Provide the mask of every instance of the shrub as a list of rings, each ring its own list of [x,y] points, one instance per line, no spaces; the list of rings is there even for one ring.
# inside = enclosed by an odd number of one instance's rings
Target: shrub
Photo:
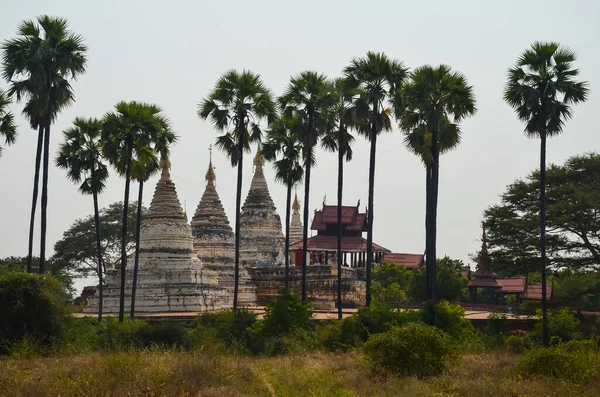
[[[438,303],[433,303],[431,300],[425,303],[419,312],[421,320],[425,323],[436,327],[447,333],[453,337],[462,340],[473,337],[474,333],[474,328],[471,322],[464,317],[465,311],[463,307],[459,305],[450,304],[449,302],[443,300]]]
[[[246,343],[248,339],[248,328],[254,325],[257,317],[256,314],[245,309],[241,309],[236,313],[231,310],[227,310],[216,312],[201,313],[195,321],[194,328],[201,330],[212,330],[216,331],[216,336],[223,341],[229,344],[234,343]]]
[[[420,323],[410,323],[399,327],[393,327],[387,332],[371,336],[364,346],[364,350],[367,362],[375,371],[391,371],[402,375],[422,377],[440,374],[446,369],[448,365],[458,357],[456,349],[448,335],[439,329]]]
[[[60,340],[63,334],[65,322],[69,315],[66,303],[67,299],[60,285],[53,277],[46,275],[38,275],[14,272],[10,272],[0,276],[0,343],[5,346],[0,346],[0,353],[6,353],[9,346],[25,338],[29,338],[36,344],[47,347]]]
[[[102,322],[98,324],[98,344],[100,349],[126,349],[139,347],[141,345],[138,336],[142,333],[141,329],[148,326],[146,323],[140,320],[130,320],[126,318],[123,322],[119,322],[117,318],[111,317],[105,317]]]
[[[164,323],[151,324],[137,328],[135,337],[138,344],[143,347],[159,346],[164,347],[181,348],[188,349],[192,346],[186,330],[182,324],[173,322],[162,322]]]
[[[563,308],[556,312],[552,312],[548,311],[548,328],[550,337],[554,337],[553,345],[562,342],[567,342],[571,340],[575,340],[582,339],[583,335],[581,329],[579,320],[572,314],[568,308]],[[542,333],[541,310],[536,313],[539,320],[535,325],[534,330],[530,336],[540,344],[542,341]]]
[[[359,346],[363,343],[360,330],[362,329],[359,325],[355,316],[351,316],[341,320],[335,320],[328,324],[322,326],[317,329],[319,344],[329,351],[346,351]]]
[[[597,346],[589,341],[574,341],[564,344],[560,344],[556,346],[546,347],[537,346],[527,351],[517,367],[518,374],[522,376],[531,376],[538,375],[555,377],[575,382],[584,382],[589,380],[596,379],[600,376],[600,356],[597,351]]]
[[[507,331],[509,326],[508,321],[509,321],[506,315],[507,314],[495,312],[491,312],[487,317],[486,328],[486,332],[490,335],[495,335],[502,334]]]
[[[513,335],[508,335],[504,340],[504,344],[507,350],[514,353],[523,353],[528,345],[527,339],[523,336]]]
[[[420,321],[420,317],[418,312],[409,310],[407,311],[401,311],[394,309],[387,305],[380,302],[373,302],[370,306],[360,308],[355,316],[356,320],[356,331],[358,336],[365,342],[370,335],[385,332],[395,326],[399,326],[411,322]]]
[[[66,353],[77,353],[94,351],[99,348],[99,331],[101,327],[96,318],[94,317],[87,316],[82,318],[75,318],[71,317],[67,319],[64,336],[60,347],[60,351]]]

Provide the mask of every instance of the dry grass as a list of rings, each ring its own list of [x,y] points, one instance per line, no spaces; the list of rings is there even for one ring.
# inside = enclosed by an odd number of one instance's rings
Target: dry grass
[[[397,396],[597,396],[597,388],[600,384],[576,385],[549,378],[519,379],[512,374],[519,357],[515,354],[493,353],[463,356],[461,365],[443,376],[422,380],[374,375],[364,366],[361,353],[333,354],[320,353],[272,358],[260,358],[225,356],[199,352],[146,351],[148,352],[98,353],[66,357],[37,359],[0,359],[0,396],[204,396]]]

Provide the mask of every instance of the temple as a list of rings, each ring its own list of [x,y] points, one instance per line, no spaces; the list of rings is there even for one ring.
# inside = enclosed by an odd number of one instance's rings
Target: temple
[[[264,159],[259,146],[254,161],[254,172],[249,191],[241,210],[240,221],[240,260],[243,266],[264,266],[283,265],[284,261],[283,249],[285,240],[282,230],[282,223],[272,199],[263,173]]]
[[[289,242],[290,246],[295,242],[302,240],[303,236],[303,228],[301,219],[300,212],[301,207],[296,192],[292,206],[292,213],[290,225],[290,235]],[[290,263],[295,265],[295,255],[290,255]]]
[[[234,281],[235,237],[216,189],[216,176],[212,162],[212,149],[208,169],[205,175],[206,187],[191,222],[192,233],[194,238],[193,246],[196,253],[205,268],[216,271],[219,284],[227,289],[228,294],[233,295]],[[240,267],[239,278],[239,292],[238,301],[241,306],[247,306],[256,304],[256,290],[246,269]]]
[[[147,215],[141,225],[140,236],[139,266],[136,296],[136,312],[177,312],[211,310],[231,307],[232,299],[224,287],[219,285],[216,272],[203,267],[194,250],[191,229],[178,198],[175,186],[170,177],[168,162],[165,162]],[[104,303],[103,312],[116,314],[119,310],[120,272],[117,268],[107,271],[104,293]],[[126,291],[125,308],[129,310],[131,299],[131,288],[134,262],[130,260],[127,265],[126,274]],[[92,298],[84,311],[90,313],[98,312],[97,300]]]
[[[326,265],[337,256],[337,237],[338,233],[337,206],[327,205],[323,201],[323,208],[319,211],[315,210],[311,230],[316,231],[317,235],[307,239],[307,250],[309,254],[309,265],[320,264]],[[359,212],[360,200],[356,206],[342,206],[342,242],[343,264],[351,268],[362,267],[366,265],[367,240],[362,237],[362,233],[367,231],[367,213]],[[304,263],[302,256],[303,241],[297,241],[290,245],[290,250],[294,252],[296,266]],[[391,251],[373,242],[373,263],[380,263],[384,254],[392,252]]]
[[[528,283],[526,278],[501,278],[494,272],[490,269],[491,263],[491,259],[488,251],[485,227],[483,227],[482,236],[482,244],[480,252],[478,253],[476,271],[471,275],[468,287],[474,304],[477,304],[477,292],[479,289],[488,290],[493,296],[494,303],[498,305],[498,299],[507,295],[515,295],[517,298],[517,303],[522,303],[523,300],[542,300],[542,295],[541,290],[542,284],[532,284]],[[552,295],[552,284],[546,284],[546,294],[548,300]]]

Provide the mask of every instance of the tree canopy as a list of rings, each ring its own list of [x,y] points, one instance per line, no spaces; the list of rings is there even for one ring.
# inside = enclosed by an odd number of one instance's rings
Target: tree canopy
[[[588,270],[593,269],[600,270],[600,155],[595,152],[569,158],[564,165],[549,165],[547,173],[547,255],[550,267],[554,269]],[[539,171],[535,170],[525,177],[512,183],[501,196],[501,203],[485,209],[484,220],[488,234],[492,270],[508,276],[521,275],[538,271],[540,262],[539,249]]]

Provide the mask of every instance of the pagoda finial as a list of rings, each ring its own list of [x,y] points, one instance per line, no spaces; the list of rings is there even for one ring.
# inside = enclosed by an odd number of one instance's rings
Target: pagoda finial
[[[300,205],[297,194],[297,191],[295,191],[295,197],[293,203],[292,208],[295,213],[300,211]]]
[[[489,270],[490,264],[490,259],[487,244],[487,239],[485,225],[482,221],[482,228],[481,249],[478,255],[477,260],[478,258],[477,268],[484,270]]]
[[[160,159],[162,160],[161,161],[162,170],[161,175],[161,180],[169,180],[171,179],[169,170],[170,170],[171,165],[170,161],[167,156]]]
[[[212,164],[212,145],[210,145],[209,148],[209,166],[207,171],[205,175],[205,180],[207,181],[207,185],[212,186],[214,186],[214,183],[216,179],[216,176],[214,172],[214,168]]]
[[[264,164],[264,157],[262,151],[260,143],[257,148],[257,151],[254,160],[254,166],[258,166],[262,167]]]
[[[326,204],[326,195],[325,193],[323,200],[323,206],[327,205]]]

